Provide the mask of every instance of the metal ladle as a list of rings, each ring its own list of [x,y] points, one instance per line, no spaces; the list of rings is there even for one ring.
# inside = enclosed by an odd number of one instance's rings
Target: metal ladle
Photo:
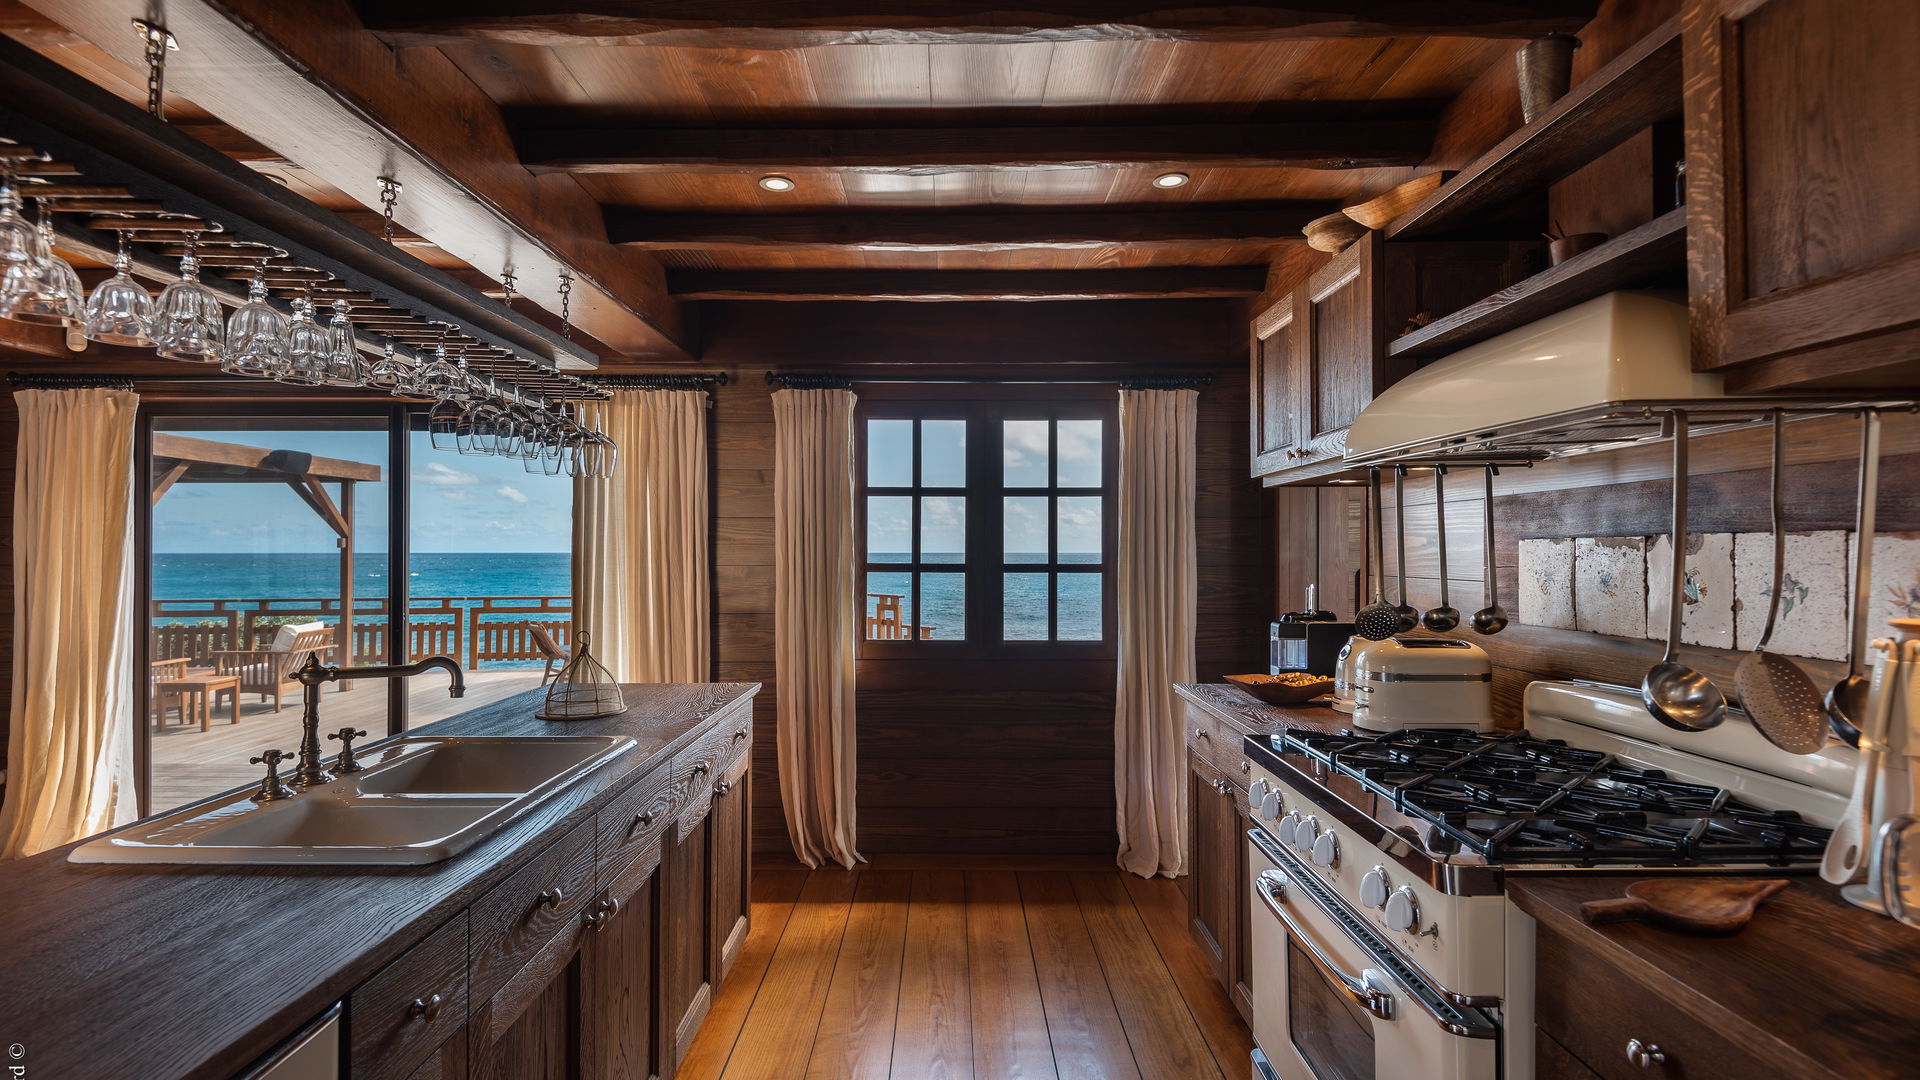
[[[1861,671],[1867,648],[1873,540],[1876,529],[1877,494],[1880,445],[1880,416],[1876,410],[1863,410],[1860,474],[1856,526],[1856,551],[1848,674],[1827,692],[1824,704],[1829,724],[1836,737],[1853,746],[1860,745],[1861,723],[1867,712],[1870,681]]]
[[[1355,635],[1370,640],[1383,640],[1400,631],[1400,618],[1393,607],[1384,601],[1383,571],[1381,566],[1384,543],[1379,468],[1370,469],[1371,528],[1367,539],[1369,549],[1371,602],[1355,614],[1354,622]]]
[[[1495,536],[1493,506],[1493,479],[1498,470],[1496,465],[1488,465],[1485,472],[1484,513],[1485,588],[1486,606],[1471,615],[1471,625],[1475,631],[1484,635],[1495,634],[1509,626],[1509,614],[1500,604],[1498,599],[1495,558]]]
[[[1773,552],[1770,604],[1762,635],[1752,651],[1740,660],[1734,675],[1734,687],[1749,718],[1766,739],[1789,753],[1811,754],[1826,744],[1827,724],[1818,689],[1805,672],[1788,657],[1767,650],[1778,619],[1784,580],[1785,538],[1783,497],[1784,449],[1782,410],[1774,409],[1771,417],[1773,444],[1770,495],[1770,518]]]
[[[1442,633],[1453,630],[1460,623],[1460,612],[1449,604],[1446,538],[1444,482],[1445,466],[1435,465],[1434,470],[1434,489],[1436,504],[1436,512],[1440,599],[1438,605],[1421,615],[1420,622],[1429,632]]]
[[[1668,414],[1668,425],[1673,443],[1673,483],[1671,537],[1672,559],[1669,622],[1665,651],[1661,661],[1648,671],[1642,682],[1643,704],[1656,719],[1670,727],[1681,731],[1704,731],[1725,721],[1726,705],[1724,695],[1705,675],[1676,660],[1682,628],[1686,566],[1686,517],[1688,462],[1688,426],[1685,412],[1676,409]]]
[[[1419,612],[1407,603],[1405,520],[1404,467],[1395,467],[1394,488],[1396,500],[1397,565],[1399,602],[1392,610],[1398,620],[1397,632],[1409,632],[1419,625]]]

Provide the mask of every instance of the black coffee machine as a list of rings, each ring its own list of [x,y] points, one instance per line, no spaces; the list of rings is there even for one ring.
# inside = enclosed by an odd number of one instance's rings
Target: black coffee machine
[[[1337,673],[1339,652],[1354,634],[1354,623],[1337,621],[1335,613],[1317,607],[1317,586],[1308,585],[1305,610],[1286,613],[1270,624],[1270,674],[1300,672],[1331,677]]]

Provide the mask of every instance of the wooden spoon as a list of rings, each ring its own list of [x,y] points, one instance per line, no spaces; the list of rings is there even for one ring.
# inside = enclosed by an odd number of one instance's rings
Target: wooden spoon
[[[1636,881],[1627,887],[1625,898],[1589,901],[1582,905],[1582,915],[1591,924],[1643,920],[1677,931],[1700,934],[1729,934],[1744,928],[1762,902],[1790,884],[1784,879],[1710,879],[1674,877]]]

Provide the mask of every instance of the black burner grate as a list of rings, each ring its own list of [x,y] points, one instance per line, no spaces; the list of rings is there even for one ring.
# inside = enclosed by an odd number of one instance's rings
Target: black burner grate
[[[1673,779],[1661,771],[1631,767],[1606,754],[1516,732],[1488,733],[1414,729],[1379,735],[1294,730],[1276,739],[1282,751],[1307,754],[1392,802],[1400,812],[1431,822],[1427,845],[1442,855],[1465,849],[1501,863],[1549,863],[1579,865],[1804,865],[1819,861],[1830,832],[1790,811],[1772,811],[1746,804],[1718,788]]]

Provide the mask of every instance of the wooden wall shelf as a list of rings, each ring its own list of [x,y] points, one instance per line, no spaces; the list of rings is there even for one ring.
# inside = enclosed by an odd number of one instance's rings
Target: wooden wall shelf
[[[1456,233],[1507,209],[1518,199],[1558,181],[1641,130],[1681,112],[1682,72],[1679,20],[1676,16],[1574,87],[1542,116],[1517,130],[1396,221],[1386,233],[1389,240],[1427,239]]]
[[[1428,358],[1448,354],[1617,289],[1649,284],[1663,278],[1682,286],[1686,268],[1686,209],[1682,206],[1583,253],[1388,343],[1389,357]]]

